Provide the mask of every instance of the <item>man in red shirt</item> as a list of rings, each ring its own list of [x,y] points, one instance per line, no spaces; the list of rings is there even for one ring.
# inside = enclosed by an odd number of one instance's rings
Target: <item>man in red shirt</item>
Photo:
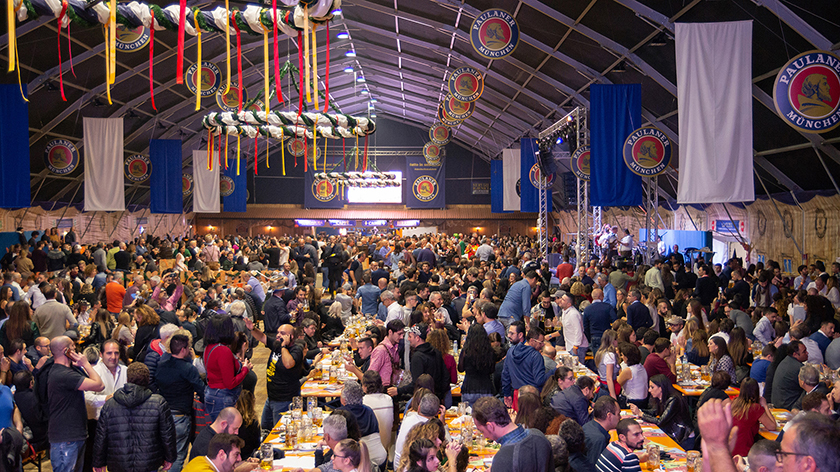
[[[563,279],[567,277],[571,278],[574,272],[574,266],[569,263],[569,257],[564,255],[563,262],[556,268],[556,276],[558,280],[562,283]]]
[[[664,338],[658,338],[654,344],[654,351],[649,354],[645,361],[644,366],[649,378],[659,374],[663,374],[673,383],[677,383],[676,370],[676,352],[672,352],[670,339]]]
[[[113,277],[110,273],[107,277],[112,279],[106,283],[105,290],[107,309],[111,314],[117,316],[122,309],[124,296],[125,298],[126,290],[123,284],[123,272],[114,272]]]

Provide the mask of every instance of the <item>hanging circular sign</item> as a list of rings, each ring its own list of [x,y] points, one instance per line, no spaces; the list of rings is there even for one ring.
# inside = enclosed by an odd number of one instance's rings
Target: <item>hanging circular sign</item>
[[[306,150],[306,146],[303,140],[299,137],[295,137],[288,140],[287,147],[288,151],[295,157],[302,157]]]
[[[259,112],[264,110],[264,106],[263,102],[259,100],[255,100],[252,104],[248,106],[247,110]]]
[[[536,188],[542,188],[541,181],[541,174],[540,170],[539,165],[535,163],[529,170],[529,179],[532,186]],[[553,184],[557,175],[553,173],[548,176],[546,184],[546,188],[550,188]]]
[[[448,93],[444,99],[444,113],[451,119],[462,121],[465,119],[470,117],[475,108],[475,102],[463,102],[456,99]]]
[[[183,196],[187,197],[192,194],[193,190],[193,175],[186,173],[182,173],[182,188]]]
[[[577,149],[573,155],[571,160],[571,164],[572,171],[577,178],[581,180],[588,181],[590,180],[590,146],[582,146]]]
[[[136,28],[130,29],[119,23],[116,28],[116,49],[121,51],[132,52],[141,49],[149,43],[150,37],[149,30],[144,26],[140,26]]]
[[[625,163],[632,172],[644,177],[652,177],[663,173],[670,163],[672,151],[670,141],[664,133],[655,127],[649,126],[640,128],[632,132],[625,141],[623,148],[623,156]]]
[[[430,140],[435,144],[440,145],[444,145],[448,143],[450,139],[451,135],[451,131],[449,127],[442,125],[433,125],[429,131]]]
[[[778,114],[791,126],[802,132],[811,133],[822,133],[835,129],[840,123],[840,58],[830,52],[814,50],[798,55],[781,68],[775,80],[773,99]]]
[[[335,183],[329,179],[314,179],[312,186],[312,194],[319,202],[328,202],[334,199],[338,194],[337,187]]]
[[[482,93],[484,86],[483,76],[477,69],[470,67],[462,67],[453,72],[448,81],[448,85],[449,93],[458,100],[465,102],[472,102],[478,99]]]
[[[220,86],[216,94],[216,101],[219,107],[224,111],[233,113],[238,112],[239,101],[239,90],[238,86],[231,85],[230,89],[226,95],[224,92],[224,88]],[[243,89],[242,94],[243,104],[248,102],[247,89]]]
[[[125,159],[124,164],[124,173],[127,179],[133,182],[144,182],[149,178],[151,170],[151,163],[149,158],[140,154],[136,154]]]
[[[422,202],[429,202],[433,200],[437,197],[439,189],[438,183],[435,178],[427,175],[424,175],[417,178],[412,185],[412,192],[416,199]]]
[[[450,128],[459,126],[461,124],[461,120],[453,120],[446,115],[443,105],[441,104],[438,109],[438,118],[442,124]]]
[[[506,11],[499,9],[488,9],[481,13],[472,23],[470,35],[471,44],[480,55],[488,59],[499,59],[509,55],[515,50],[519,40],[519,30],[518,25],[514,17]]]
[[[441,156],[440,157],[441,151],[439,145],[432,142],[429,142],[424,145],[423,152],[424,157],[429,164],[437,164],[440,162]]]
[[[227,197],[233,194],[235,188],[235,184],[232,178],[226,175],[220,178],[220,195],[223,197]]]
[[[220,86],[222,77],[220,69],[213,62],[201,62],[201,97],[207,97],[216,93]],[[186,72],[186,84],[189,90],[193,95],[197,92],[198,82],[198,65],[194,63],[190,66]]]
[[[79,163],[79,154],[77,149],[73,143],[68,140],[62,139],[57,139],[48,143],[45,149],[44,154],[45,163],[50,172],[60,175],[65,175],[74,171]]]

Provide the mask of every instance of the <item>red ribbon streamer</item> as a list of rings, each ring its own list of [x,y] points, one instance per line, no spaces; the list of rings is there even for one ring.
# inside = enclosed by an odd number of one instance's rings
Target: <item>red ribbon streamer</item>
[[[258,176],[258,137],[259,135],[257,134],[254,139],[255,139],[254,150],[254,174]]]
[[[70,36],[70,24],[69,22],[67,27],[68,43],[68,48],[69,58],[71,69],[72,75],[73,73],[74,78],[76,78],[76,74],[74,68],[72,52],[72,42]]]
[[[222,137],[222,133],[224,132],[224,128],[218,135],[218,142],[217,146],[216,151],[218,154],[218,166],[221,170],[222,164],[222,155],[221,151]],[[225,135],[225,141],[227,141],[227,137]]]
[[[300,86],[299,95],[299,102],[298,113],[297,117],[299,118],[302,112],[304,96],[304,78],[303,47],[302,32],[298,30],[298,43],[299,75],[299,82]],[[305,142],[305,136],[304,139]]]
[[[330,92],[329,91],[329,81],[330,59],[330,26],[328,21],[326,27],[326,50],[325,89],[325,99],[323,112],[324,114],[328,113]]]
[[[149,50],[149,78],[150,92],[151,104],[154,110],[157,111],[154,99],[154,88],[153,73],[154,35],[154,18],[152,18],[151,23],[149,30],[150,35]]]
[[[276,95],[280,104],[284,104],[284,98],[282,92],[282,87],[280,77],[279,55],[278,42],[277,11],[276,0],[272,0],[273,20],[273,38],[274,72]],[[269,100],[267,96],[265,100]]]
[[[368,156],[367,158],[368,150],[368,137],[366,134],[365,139],[364,153],[363,162],[363,172],[366,172],[367,170]]]
[[[308,168],[308,142],[306,138],[305,131],[303,137],[304,145],[304,149],[305,147],[303,158],[304,156],[304,171],[307,172]]]
[[[58,50],[58,59],[60,70],[59,76],[60,84],[60,89],[62,100],[66,102],[67,100],[65,96],[63,84],[63,74],[61,54],[60,40],[61,38],[62,20],[66,13],[68,7],[68,3],[64,0],[62,3],[62,9],[59,17],[58,18],[58,34],[57,38]]]
[[[179,28],[178,31],[178,47],[176,69],[176,84],[183,84],[183,71],[184,51],[185,35],[186,13],[186,0],[180,0]]]
[[[344,172],[347,172],[346,155],[346,139],[342,137],[342,146],[343,154],[342,159],[344,168]]]
[[[242,68],[241,45],[241,32],[239,27],[235,19],[235,11],[231,15],[231,19],[236,32],[237,48],[237,60],[239,80],[238,93],[238,111],[242,113],[243,103],[243,83]]]

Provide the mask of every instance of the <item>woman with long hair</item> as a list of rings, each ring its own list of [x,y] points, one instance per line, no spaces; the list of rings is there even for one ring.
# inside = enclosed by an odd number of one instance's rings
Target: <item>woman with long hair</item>
[[[626,318],[626,311],[629,306],[626,299],[627,294],[625,289],[620,289],[616,291],[616,296],[617,304],[616,309],[618,318]]]
[[[122,346],[131,346],[134,342],[134,335],[132,331],[132,327],[131,316],[126,311],[122,311],[118,316],[118,324],[112,331],[112,338],[118,341]]]
[[[427,341],[432,347],[440,352],[443,358],[446,367],[449,373],[450,383],[458,383],[458,372],[455,359],[451,352],[451,345],[448,337],[444,329],[432,329],[427,336]]]
[[[28,303],[21,301],[13,303],[8,309],[8,319],[0,328],[0,345],[2,345],[6,352],[11,352],[10,346],[12,341],[16,339],[22,339],[28,347],[35,345],[35,339],[40,336],[39,330],[35,322],[31,320],[32,311]]]
[[[705,329],[709,322],[706,314],[699,300],[695,298],[688,301],[687,308],[689,319],[696,319],[699,329]]]
[[[242,422],[237,435],[246,443],[241,450],[242,457],[249,457],[260,447],[260,437],[261,433],[259,419],[255,409],[255,404],[256,400],[253,392],[248,390],[243,390],[238,397],[235,407],[242,417]]]
[[[440,421],[430,421],[419,424],[411,428],[407,435],[398,460],[396,459],[394,468],[395,472],[406,472],[410,467],[411,462],[410,457],[410,453],[411,445],[420,440],[426,440],[431,442],[434,447],[438,448],[442,445],[445,438],[445,431],[441,430]]]
[[[341,472],[371,472],[372,467],[367,447],[364,443],[353,439],[347,438],[338,443],[333,454],[332,464],[335,469]]]
[[[405,471],[408,472],[437,472],[440,461],[437,455],[438,449],[433,442],[427,439],[418,439],[408,445],[408,456],[409,464]],[[399,470],[396,472],[404,472]]]
[[[682,445],[687,444],[693,445],[693,430],[691,418],[687,404],[680,392],[675,389],[669,379],[660,373],[649,378],[650,409],[642,410],[634,404],[630,404],[631,411],[643,420],[656,425],[678,443]]]
[[[620,328],[617,332],[617,338],[619,342],[625,342],[633,344],[638,346],[636,333],[633,328],[629,325],[625,325]]]
[[[708,343],[708,337],[706,331],[702,329],[695,329],[690,339],[690,343],[691,347],[686,349],[686,358],[689,363],[699,366],[707,365],[709,362],[710,353]],[[693,319],[688,321],[696,326],[696,321]]]
[[[746,337],[745,330],[740,327],[734,327],[730,333],[730,339],[727,344],[727,348],[732,359],[735,367],[736,376],[735,383],[738,384],[747,377],[749,376],[750,368],[753,361],[753,356],[751,350],[751,344]]]
[[[321,337],[327,341],[331,340],[341,335],[344,331],[345,327],[341,317],[342,313],[342,303],[333,301],[330,305],[326,312],[326,316],[320,318],[325,325],[321,332]]]
[[[715,336],[709,339],[708,345],[711,356],[709,361],[710,371],[712,373],[719,371],[723,371],[728,373],[734,382],[736,378],[735,367],[731,356],[729,353],[726,342],[721,336]]]
[[[482,324],[474,323],[469,329],[458,362],[458,370],[466,374],[461,388],[462,400],[472,406],[481,396],[493,396],[494,390],[492,376],[495,371],[495,355],[488,335]]]
[[[731,453],[737,455],[746,456],[754,443],[754,438],[758,433],[761,424],[769,431],[776,431],[778,427],[777,423],[764,398],[760,396],[758,382],[751,378],[746,378],[741,382],[739,396],[733,401],[731,409],[732,413],[732,425],[738,427],[736,440]]]
[[[160,318],[154,310],[144,303],[140,303],[135,306],[134,316],[137,326],[137,330],[134,337],[134,341],[133,351],[129,355],[137,361],[141,361],[145,356],[145,352],[152,340],[159,338],[159,334]]]
[[[536,411],[542,407],[542,404],[539,396],[531,392],[527,392],[520,395],[518,401],[518,410],[515,419],[515,423],[523,425],[526,428],[532,428],[534,423]]]
[[[111,337],[113,329],[110,312],[103,308],[99,308],[95,314],[94,319],[91,324],[91,330],[89,335],[84,339],[83,344],[97,346],[107,339]]]
[[[621,386],[628,401],[642,408],[647,407],[647,399],[648,375],[641,361],[641,353],[638,347],[630,343],[619,343],[618,348],[622,364],[627,366],[622,368],[618,376],[617,381]]]
[[[216,314],[212,316],[207,325],[204,334],[205,348],[203,359],[207,374],[207,386],[205,390],[205,409],[210,421],[214,421],[223,408],[234,406],[242,390],[242,384],[251,368],[250,361],[241,362],[231,350],[230,347],[235,340],[235,334],[233,322],[229,316]]]
[[[607,387],[610,396],[617,399],[622,387],[616,381],[619,373],[617,348],[618,344],[618,334],[614,331],[610,329],[605,331],[602,335],[601,340],[601,345],[595,354],[594,358],[594,362],[597,367],[599,378],[602,385]]]
[[[8,312],[6,311],[6,307],[9,302],[13,302],[13,294],[11,286],[4,286],[0,288],[0,318],[8,318]]]

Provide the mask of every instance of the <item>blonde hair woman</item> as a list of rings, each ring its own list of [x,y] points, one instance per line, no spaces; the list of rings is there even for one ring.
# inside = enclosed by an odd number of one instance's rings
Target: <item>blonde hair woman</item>
[[[599,379],[608,389],[610,396],[617,399],[620,388],[616,381],[619,371],[618,365],[619,365],[617,350],[618,342],[618,335],[615,330],[610,329],[605,331],[602,335],[601,340],[601,344],[594,357],[594,361],[598,369]]]

